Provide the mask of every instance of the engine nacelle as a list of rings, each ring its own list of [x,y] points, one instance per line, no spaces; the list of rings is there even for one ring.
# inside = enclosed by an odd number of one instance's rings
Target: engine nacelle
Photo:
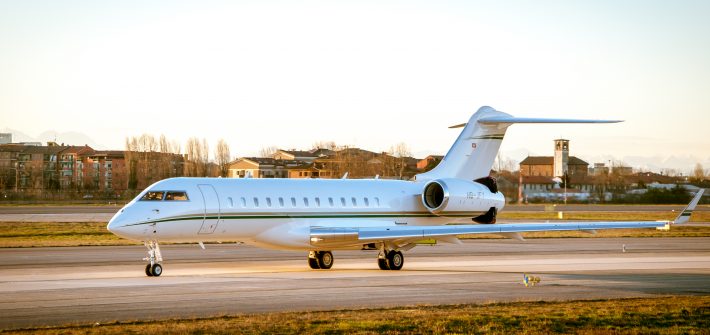
[[[446,217],[476,217],[484,214],[495,208],[497,212],[504,206],[504,196],[499,192],[491,192],[489,186],[476,182],[452,178],[450,179],[439,179],[428,182],[424,187],[422,194],[422,202],[428,211],[436,215]]]

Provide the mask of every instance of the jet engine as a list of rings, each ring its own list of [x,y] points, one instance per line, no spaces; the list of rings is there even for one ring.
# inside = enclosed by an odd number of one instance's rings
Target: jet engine
[[[494,179],[493,181],[486,179],[485,184],[477,181],[471,181],[449,178],[451,179],[439,179],[428,182],[424,187],[422,194],[422,203],[428,211],[438,216],[447,217],[474,217],[474,221],[481,223],[491,223],[495,222],[495,214],[497,210],[503,207],[504,201],[503,195],[497,191]]]

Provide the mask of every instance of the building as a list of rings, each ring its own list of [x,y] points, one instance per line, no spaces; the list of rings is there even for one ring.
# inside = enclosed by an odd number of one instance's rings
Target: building
[[[588,174],[594,176],[604,176],[608,175],[610,171],[608,167],[603,163],[594,163],[594,166],[589,168],[589,170]]]
[[[563,139],[554,139],[555,146],[553,164],[553,176],[560,177],[564,176],[568,174],[569,162],[569,140]],[[586,165],[585,167],[585,173],[586,171]]]
[[[91,185],[91,188],[95,190],[113,191],[120,193],[127,189],[128,182],[127,169],[124,151],[95,151],[86,158],[85,185]]]
[[[520,171],[523,176],[535,176],[558,177],[563,177],[566,172],[568,176],[576,176],[583,177],[588,175],[588,163],[574,156],[569,156],[569,140],[561,139],[555,139],[555,147],[554,156],[529,156],[520,163]]]
[[[289,178],[289,168],[303,165],[304,161],[279,159],[259,157],[242,157],[229,164],[229,169],[228,177],[235,178],[243,178],[247,177],[258,178]]]
[[[10,133],[0,133],[0,144],[7,144],[12,143],[12,134]]]
[[[520,163],[519,201],[535,199],[552,200],[574,198],[578,200],[588,200],[599,181],[589,175],[588,163],[574,156],[569,156],[569,139],[555,139],[553,156],[529,156]]]
[[[323,164],[316,162],[312,163],[305,163],[292,167],[288,167],[288,178],[333,178],[333,171],[324,168]]]
[[[333,154],[335,152],[328,149],[318,148],[320,149],[309,150],[311,151],[289,150],[283,150],[279,149],[273,154],[271,158],[278,160],[293,160],[307,162],[313,162],[316,158],[322,157]]]
[[[30,193],[36,193],[60,191],[104,192],[121,193],[127,189],[128,181],[127,171],[124,151],[97,151],[88,146],[69,146],[59,145],[53,142],[49,142],[44,146],[29,145],[23,144],[8,144],[0,145],[0,189],[11,189],[19,192]]]
[[[440,155],[429,155],[423,159],[419,160],[416,165],[417,170],[422,171],[428,171],[432,169],[442,160],[444,156]]]

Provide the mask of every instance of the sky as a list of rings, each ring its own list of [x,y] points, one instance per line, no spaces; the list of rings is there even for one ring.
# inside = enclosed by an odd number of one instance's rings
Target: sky
[[[447,126],[465,122],[480,106],[487,105],[516,116],[621,119],[625,123],[606,125],[515,125],[509,128],[501,149],[502,155],[518,160],[528,155],[552,155],[554,138],[570,138],[571,153],[590,162],[621,160],[633,165],[679,163],[689,171],[697,161],[710,168],[710,37],[710,1],[215,1],[0,1],[0,127],[35,136],[47,131],[84,133],[102,148],[123,150],[125,137],[159,133],[184,144],[189,137],[206,138],[213,148],[220,137],[228,141],[234,156],[253,156],[266,146],[307,149],[320,140],[382,152],[398,142],[405,142],[416,157],[445,153],[459,134]]]

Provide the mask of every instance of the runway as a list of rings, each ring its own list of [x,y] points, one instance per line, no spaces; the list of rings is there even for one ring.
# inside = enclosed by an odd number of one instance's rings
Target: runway
[[[0,329],[62,324],[211,316],[223,314],[364,308],[425,304],[449,304],[500,301],[587,299],[627,297],[644,297],[674,294],[710,294],[710,238],[661,238],[617,239],[587,238],[583,239],[539,239],[520,242],[513,240],[483,240],[467,241],[462,245],[421,246],[406,252],[404,269],[400,271],[383,271],[376,268],[376,252],[334,252],[335,264],[332,270],[311,270],[307,268],[305,253],[272,251],[234,244],[208,245],[205,251],[195,245],[163,245],[164,275],[157,278],[146,277],[143,272],[144,247],[85,247],[0,249]],[[540,286],[527,288],[522,285],[523,272],[541,277]]]

